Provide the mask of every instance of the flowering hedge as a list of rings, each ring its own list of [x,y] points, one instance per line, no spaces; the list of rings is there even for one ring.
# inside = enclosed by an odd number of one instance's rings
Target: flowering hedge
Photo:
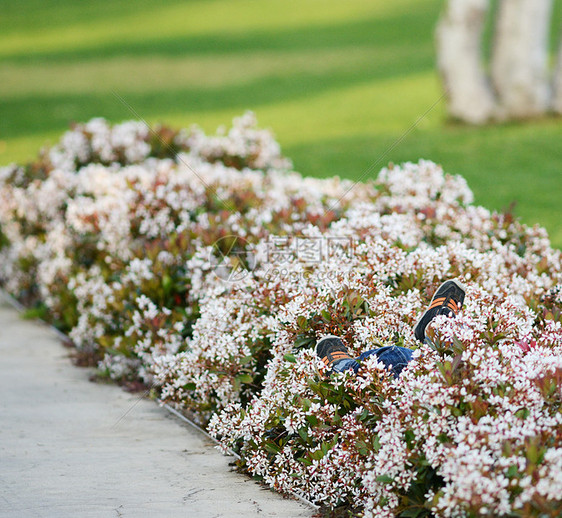
[[[100,372],[116,380],[141,380],[156,389],[162,399],[193,414],[225,446],[239,451],[246,469],[279,491],[298,494],[329,507],[346,506],[359,516],[559,516],[562,506],[562,258],[541,227],[525,227],[510,214],[493,213],[472,204],[472,195],[463,178],[449,175],[429,161],[387,167],[368,183],[305,178],[294,172],[270,133],[259,129],[250,112],[213,137],[196,128],[179,132],[163,126],[151,131],[136,121],[113,126],[100,119],[77,125],[33,163],[0,168],[0,281],[6,290],[68,332],[76,347],[99,363]],[[396,380],[373,357],[367,360],[357,376],[329,373],[313,352],[316,339],[328,333],[340,335],[354,353],[394,343],[415,349],[415,358]],[[457,276],[468,286],[465,305],[457,320],[437,317],[428,329],[429,343],[419,345],[411,328],[441,281]]]

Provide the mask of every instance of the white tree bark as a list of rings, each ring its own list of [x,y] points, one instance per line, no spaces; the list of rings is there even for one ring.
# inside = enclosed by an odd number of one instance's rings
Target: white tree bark
[[[438,66],[444,82],[451,115],[469,123],[482,124],[495,116],[496,105],[493,93],[485,74],[482,63],[481,38],[488,8],[488,0],[450,0],[442,17],[438,24],[436,34],[438,58]]]
[[[561,39],[558,51],[558,57],[556,66],[554,74],[553,87],[553,97],[552,108],[557,114],[562,114],[562,37]]]
[[[500,0],[492,56],[491,70],[493,84],[496,91],[501,109],[507,118],[522,118],[538,116],[545,113],[549,108],[551,96],[548,61],[548,40],[553,0]]]

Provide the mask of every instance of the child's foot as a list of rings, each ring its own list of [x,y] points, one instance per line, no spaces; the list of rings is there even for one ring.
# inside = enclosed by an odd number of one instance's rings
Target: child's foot
[[[347,347],[344,344],[341,339],[333,335],[329,335],[319,340],[316,346],[316,352],[327,367],[333,370],[336,364],[343,360],[354,360],[349,354]]]
[[[435,293],[427,310],[422,315],[414,327],[414,332],[415,336],[419,341],[423,342],[425,338],[425,330],[427,326],[436,315],[445,315],[455,317],[460,310],[464,301],[466,288],[457,280],[452,279],[444,282]]]

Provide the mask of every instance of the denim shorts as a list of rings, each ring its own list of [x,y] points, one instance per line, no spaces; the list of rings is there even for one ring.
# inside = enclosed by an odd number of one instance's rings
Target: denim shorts
[[[373,355],[377,356],[379,361],[385,365],[392,373],[395,378],[399,376],[404,367],[412,360],[413,350],[399,346],[386,346],[379,348],[370,350],[363,353],[355,359],[348,359],[339,361],[334,365],[333,370],[337,372],[342,372],[349,369],[353,369],[356,374],[360,367],[360,362]]]

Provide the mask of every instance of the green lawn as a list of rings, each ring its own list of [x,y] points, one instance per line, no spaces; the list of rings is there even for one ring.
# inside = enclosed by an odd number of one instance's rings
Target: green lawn
[[[55,142],[71,121],[82,121],[98,115],[116,121],[133,118],[135,112],[152,123],[162,121],[185,127],[196,122],[211,132],[248,108],[255,111],[261,124],[273,128],[287,155],[294,160],[295,168],[306,175],[367,179],[387,163],[426,158],[441,163],[448,172],[464,175],[475,193],[477,203],[497,210],[517,201],[516,212],[528,223],[546,225],[556,246],[562,247],[562,150],[562,119],[556,118],[528,123],[474,128],[448,122],[435,67],[433,30],[444,0],[395,0],[386,3],[369,0],[169,0],[161,2],[114,0],[87,2],[80,0],[0,0],[0,164],[32,158],[43,144]],[[554,28],[562,23],[562,0],[555,0]],[[124,98],[134,111],[119,101],[115,93]],[[559,35],[552,34],[553,49]]]

